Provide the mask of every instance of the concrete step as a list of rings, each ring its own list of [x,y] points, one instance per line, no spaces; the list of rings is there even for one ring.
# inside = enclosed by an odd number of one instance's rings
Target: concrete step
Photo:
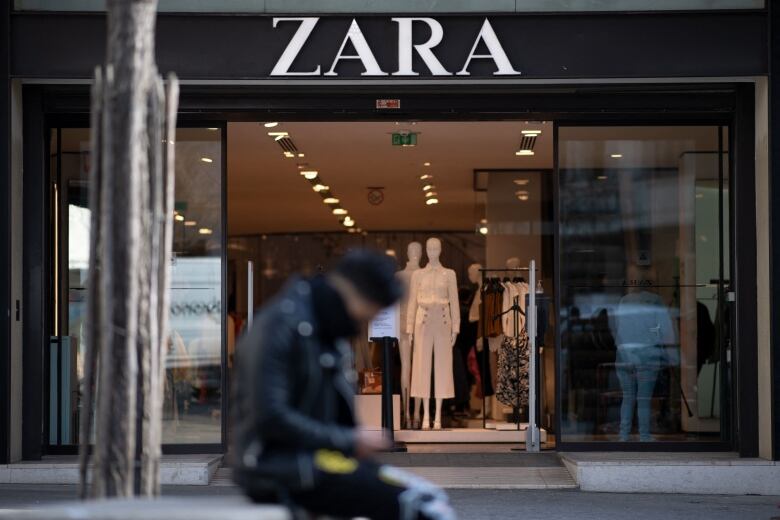
[[[380,463],[393,465],[424,478],[446,489],[525,489],[529,490],[550,489],[573,489],[578,486],[555,453],[543,453],[531,454],[518,453],[384,453],[377,456]],[[222,467],[217,471],[211,483],[212,486],[233,486],[230,469]]]
[[[79,465],[77,456],[53,456],[45,457],[39,461],[26,461],[14,464],[0,465],[0,484],[79,484]],[[165,455],[161,463],[161,484],[166,485],[207,485],[221,464],[222,455]]]
[[[624,493],[663,493],[741,495],[780,495],[780,465],[776,462],[754,458],[741,458],[735,453],[561,453],[561,459],[582,491]]]

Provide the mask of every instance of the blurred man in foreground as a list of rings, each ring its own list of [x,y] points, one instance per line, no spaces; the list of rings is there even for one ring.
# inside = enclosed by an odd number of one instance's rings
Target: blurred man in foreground
[[[234,449],[236,481],[254,501],[278,501],[303,508],[313,513],[341,517],[366,517],[378,520],[454,519],[444,492],[428,482],[393,467],[381,465],[371,460],[372,453],[387,447],[383,438],[356,428],[353,405],[355,376],[349,339],[357,334],[361,325],[398,300],[402,290],[395,276],[396,265],[389,257],[368,251],[355,251],[346,255],[331,272],[311,279],[295,279],[256,316],[253,327],[243,338],[237,349],[237,424]]]

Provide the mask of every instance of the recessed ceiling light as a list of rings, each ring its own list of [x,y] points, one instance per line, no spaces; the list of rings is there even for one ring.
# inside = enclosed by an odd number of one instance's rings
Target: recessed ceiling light
[[[191,220],[189,221],[185,221],[183,226],[192,227],[198,224],[196,223],[198,222]]]
[[[298,152],[297,157],[301,158],[305,157],[305,154],[303,153],[299,153]]]
[[[520,186],[524,186],[529,184],[529,179],[516,179],[513,181],[516,185]]]
[[[318,170],[303,170],[299,173],[303,176],[308,180],[312,180],[318,177]]]
[[[483,224],[487,224],[487,222],[488,222],[486,218],[484,218],[480,220],[480,223]]]
[[[426,184],[428,185],[423,186],[422,190],[424,191],[428,191],[432,190],[435,186],[431,184]]]
[[[535,154],[533,150],[520,150],[514,153],[517,156],[532,156]]]
[[[424,166],[428,167],[432,165],[431,164],[430,162],[424,162]]]
[[[348,227],[352,227],[355,225],[355,221],[348,216],[342,221],[342,222],[344,226]]]
[[[346,209],[342,208],[334,208],[331,212],[335,215],[345,215],[349,212]]]
[[[219,130],[219,128],[213,127],[208,127],[210,128],[206,128],[210,131],[215,131]]]
[[[527,130],[523,130],[520,132],[524,135],[534,135],[539,136],[537,135],[541,134],[541,130],[538,130],[531,129]]]
[[[268,128],[272,128],[277,126],[280,123],[276,122],[266,122],[265,124],[264,122],[264,127]]]
[[[479,232],[484,235],[487,235],[488,233],[488,227],[486,226],[482,226],[479,228]]]
[[[527,195],[518,195],[517,198],[521,201],[525,201],[529,200],[529,196]]]
[[[426,204],[429,205],[434,205],[439,203],[439,200],[436,198],[430,198],[426,200]]]
[[[427,174],[425,174],[420,176],[420,180],[425,180],[433,178],[433,175]]]
[[[291,152],[287,151],[285,151],[283,152],[283,153],[286,158],[292,158],[296,156]]]
[[[518,196],[522,196],[525,195],[525,196],[529,195],[529,192],[525,190],[519,190],[514,193]]]
[[[208,157],[201,157],[201,161],[207,163],[213,163],[213,159],[212,159]]]
[[[623,156],[623,155],[619,153],[615,153],[610,155],[611,158],[622,158]]]
[[[432,197],[437,195],[437,193],[432,191],[428,191],[430,192],[425,193],[425,197],[428,198]]]
[[[203,227],[205,228],[200,228],[198,232],[203,235],[210,235],[214,232],[209,228],[207,228]]]
[[[181,222],[185,220],[184,216],[180,214],[178,214],[174,216],[175,220]]]
[[[272,137],[285,137],[289,135],[289,133],[285,131],[276,131],[272,132],[268,132],[268,135]]]
[[[596,179],[601,180],[606,180],[608,177],[605,175],[600,175],[596,177],[598,178]]]
[[[322,200],[326,204],[337,204],[340,202],[338,198],[332,197],[328,197]]]
[[[316,192],[327,191],[329,190],[329,187],[325,185],[321,184],[318,183],[313,186],[313,190]]]

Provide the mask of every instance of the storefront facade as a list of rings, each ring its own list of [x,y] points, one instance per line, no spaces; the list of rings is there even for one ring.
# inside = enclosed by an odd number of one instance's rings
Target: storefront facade
[[[434,123],[453,124],[544,122],[551,162],[532,170],[547,172],[549,213],[539,219],[540,260],[552,299],[549,418],[541,421],[555,437],[558,450],[738,451],[744,457],[780,458],[776,423],[780,418],[772,331],[780,313],[774,301],[773,225],[772,201],[780,196],[771,179],[772,111],[773,9],[762,2],[733,0],[714,7],[707,2],[685,1],[685,9],[650,11],[626,1],[613,12],[596,11],[585,1],[579,11],[543,12],[545,2],[511,2],[442,13],[413,3],[397,13],[377,12],[360,2],[347,12],[329,12],[305,2],[277,10],[268,2],[243,2],[233,10],[190,12],[172,2],[163,4],[157,26],[157,60],[161,72],[175,71],[181,79],[179,158],[209,165],[176,177],[182,224],[198,203],[209,215],[198,219],[201,242],[183,241],[180,249],[193,248],[177,267],[186,296],[171,313],[181,319],[182,344],[197,344],[198,372],[199,394],[172,407],[183,417],[166,442],[169,452],[222,452],[227,444],[232,334],[231,294],[231,246],[241,237],[229,229],[231,135],[249,122],[287,123],[303,134],[305,124],[352,124],[413,122],[433,137]],[[0,246],[8,274],[0,283],[8,308],[0,343],[5,398],[0,405],[2,458],[17,460],[73,451],[78,384],[62,366],[72,362],[77,375],[79,332],[74,327],[83,280],[72,240],[87,191],[83,181],[90,73],[103,60],[105,17],[89,2],[74,2],[71,11],[55,12],[44,2],[19,1],[1,16],[8,39],[1,142],[8,215]],[[624,369],[636,352],[620,351],[618,328],[601,311],[617,314],[627,295],[653,293],[668,302],[667,325],[652,325],[668,347],[651,351],[653,374]],[[623,431],[626,379],[632,379],[638,435]],[[189,316],[209,316],[210,329],[187,332]],[[490,202],[484,216],[488,239],[493,233]],[[495,265],[488,247],[478,258],[489,267]],[[643,416],[652,415],[653,436],[642,428]],[[482,165],[495,172],[508,169],[497,161]],[[635,156],[627,166],[608,163]]]

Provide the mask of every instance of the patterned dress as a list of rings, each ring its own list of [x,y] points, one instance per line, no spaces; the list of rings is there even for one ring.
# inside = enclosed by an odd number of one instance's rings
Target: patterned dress
[[[528,404],[529,396],[529,340],[527,334],[523,328],[518,338],[510,337],[505,337],[498,352],[498,362],[496,396],[499,401],[508,406],[523,407]]]

